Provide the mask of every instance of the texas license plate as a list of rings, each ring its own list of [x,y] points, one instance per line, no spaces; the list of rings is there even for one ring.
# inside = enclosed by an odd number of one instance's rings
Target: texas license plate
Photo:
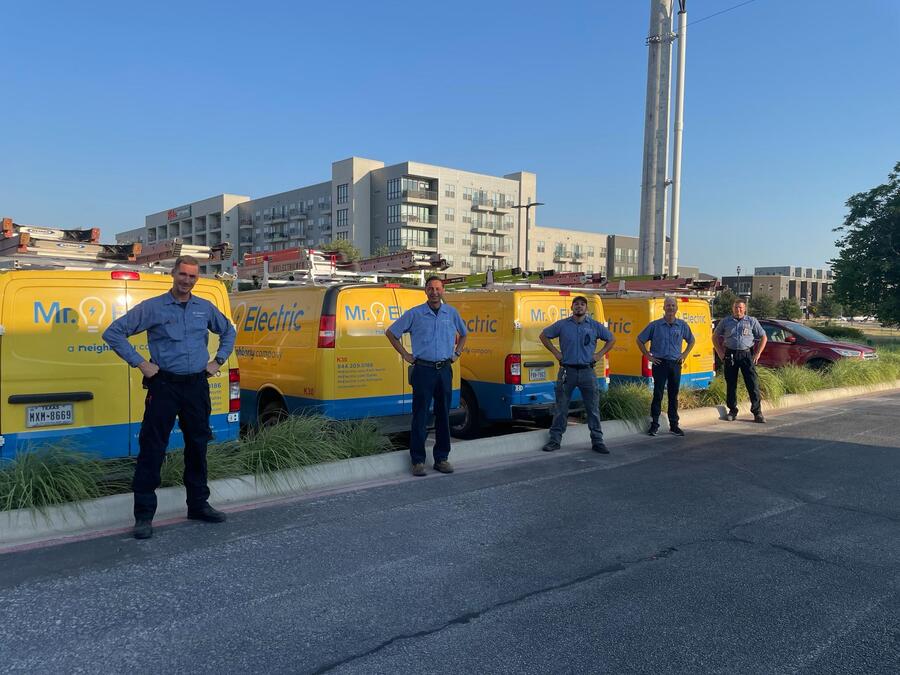
[[[26,428],[38,427],[60,425],[70,425],[74,423],[73,404],[68,403],[66,404],[43,405],[37,406],[28,406],[26,410]]]
[[[534,382],[537,381],[546,381],[546,368],[530,368],[529,373],[530,381]]]

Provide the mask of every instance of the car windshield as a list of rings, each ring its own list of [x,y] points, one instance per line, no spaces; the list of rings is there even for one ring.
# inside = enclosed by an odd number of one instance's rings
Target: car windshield
[[[820,332],[801,324],[784,320],[784,326],[797,335],[807,340],[822,342],[834,342],[833,339]]]

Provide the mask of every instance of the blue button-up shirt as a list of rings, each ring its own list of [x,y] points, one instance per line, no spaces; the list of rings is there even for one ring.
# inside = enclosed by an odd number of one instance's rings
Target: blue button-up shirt
[[[163,370],[178,374],[190,374],[204,371],[209,361],[208,346],[209,332],[219,334],[219,345],[216,356],[225,361],[234,347],[236,332],[231,322],[208,300],[191,295],[184,308],[169,291],[161,295],[145,300],[112,323],[103,334],[104,341],[124,360],[132,367],[136,367],[145,360],[128,340],[130,336],[146,331],[151,360]]]
[[[579,323],[571,316],[554,323],[544,329],[541,333],[551,339],[558,337],[563,364],[570,365],[589,365],[595,360],[596,344],[598,339],[607,342],[613,339],[613,335],[606,326],[587,316]]]
[[[745,316],[739,320],[732,316],[724,317],[716,326],[715,335],[723,336],[725,347],[732,350],[746,350],[751,348],[756,340],[760,339],[764,335],[764,331],[755,317]]]
[[[682,342],[692,343],[694,339],[691,329],[688,323],[681,319],[675,318],[671,324],[667,323],[664,317],[651,322],[639,333],[638,340],[642,343],[651,342],[650,351],[654,357],[670,360],[677,360],[681,358],[682,350]]]
[[[405,333],[410,333],[412,344],[412,354],[414,358],[437,362],[449,359],[453,356],[456,335],[465,336],[468,332],[465,324],[455,308],[443,303],[436,314],[427,303],[423,303],[406,311],[388,330],[398,339]]]

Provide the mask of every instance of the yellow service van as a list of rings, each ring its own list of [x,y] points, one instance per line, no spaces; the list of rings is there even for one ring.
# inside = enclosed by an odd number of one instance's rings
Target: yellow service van
[[[424,303],[427,299],[423,288],[393,284],[368,284],[341,283],[330,285],[294,285],[231,294],[232,312],[237,329],[236,349],[241,367],[243,419],[245,423],[264,423],[290,413],[315,412],[336,419],[376,418],[384,431],[408,430],[412,411],[412,395],[406,364],[384,336],[385,330],[409,308]],[[452,406],[459,406],[459,368],[454,366]],[[404,344],[411,350],[408,334]]]
[[[469,331],[463,354],[460,360],[462,374],[461,407],[465,414],[457,417],[450,429],[458,437],[471,437],[477,435],[482,424],[488,422],[518,420],[529,420],[550,424],[555,400],[554,388],[559,365],[539,340],[543,328],[570,315],[572,297],[583,294],[588,300],[588,314],[600,323],[605,322],[603,303],[596,294],[565,290],[520,289],[447,292],[444,297],[446,302],[458,310]],[[607,365],[597,364],[596,374],[602,392],[607,388]],[[580,405],[580,391],[573,392],[573,401]]]
[[[131,368],[107,346],[100,336],[111,322],[143,300],[167,292],[173,284],[171,275],[129,270],[32,270],[0,271],[0,458],[12,458],[17,452],[55,444],[108,457],[138,455],[138,435],[144,411],[145,392],[140,371]],[[235,439],[239,431],[239,372],[234,354],[218,377],[209,378],[212,410],[210,422],[216,442]],[[227,316],[231,316],[226,290],[219,281],[200,278],[192,292],[214,303]],[[136,349],[149,356],[145,333],[131,338]],[[183,447],[183,437],[177,426],[170,438],[170,449]],[[217,336],[210,336],[211,359],[217,344]]]
[[[606,313],[607,325],[616,338],[615,346],[608,354],[610,366],[610,383],[642,382],[652,385],[652,365],[636,346],[636,336],[652,321],[663,317],[664,297],[631,296],[617,297],[604,295],[602,299]],[[695,346],[682,367],[681,385],[699,388],[708,388],[715,374],[710,305],[705,299],[697,297],[676,297],[678,301],[677,317],[689,323],[695,339]]]

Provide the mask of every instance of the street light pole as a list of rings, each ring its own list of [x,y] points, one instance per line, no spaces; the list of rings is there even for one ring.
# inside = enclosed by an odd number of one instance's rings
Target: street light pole
[[[512,208],[520,209],[525,209],[526,216],[525,225],[525,250],[524,267],[526,273],[530,272],[529,266],[530,230],[530,208],[544,205],[544,203],[538,202],[529,202],[528,204],[522,205],[513,205]]]

